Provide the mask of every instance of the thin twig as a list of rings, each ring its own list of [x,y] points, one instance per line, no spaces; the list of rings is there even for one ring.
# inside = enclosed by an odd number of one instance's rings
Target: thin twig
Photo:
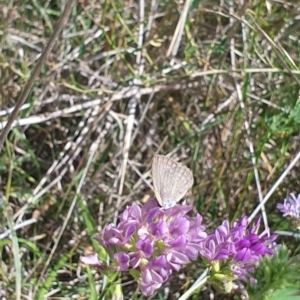
[[[120,182],[118,194],[119,196],[117,204],[117,207],[119,207],[121,197],[123,190],[127,165],[128,161],[128,156],[131,144],[133,127],[135,117],[137,102],[141,95],[140,90],[140,82],[139,78],[134,80],[135,87],[133,88],[134,92],[129,102],[129,113],[124,141],[123,152],[123,158],[121,170]],[[144,70],[144,63],[142,53],[143,40],[144,28],[144,17],[145,5],[144,0],[139,0],[139,24],[140,22],[139,30],[137,36],[138,41],[137,44],[138,49],[141,49],[137,53],[136,63],[137,65],[137,69],[134,73],[139,77],[141,76]],[[115,222],[117,217],[117,211],[115,217]]]
[[[48,56],[52,48],[57,40],[58,36],[63,28],[77,0],[69,0],[66,4],[63,12],[61,16],[58,21],[53,33],[47,43],[36,65],[33,70],[32,74],[26,84],[24,88],[19,97],[15,107],[11,114],[9,119],[3,130],[0,135],[0,152],[4,142],[11,128],[13,123],[17,118],[19,111],[26,100],[29,93],[36,79],[40,72],[42,67]]]
[[[38,199],[49,190],[49,189],[60,181],[68,170],[70,166],[76,158],[81,151],[85,138],[89,133],[89,128],[88,123],[94,120],[91,116],[91,110],[88,110],[85,115],[85,117],[79,124],[77,129],[74,134],[76,138],[73,139],[73,141],[69,141],[64,147],[63,151],[59,155],[58,159],[53,162],[51,166],[46,173],[46,174],[35,188],[33,191],[33,195],[28,199],[25,205],[16,212],[14,218],[18,218],[19,223],[22,219],[24,214],[28,208],[30,204],[34,203]],[[50,180],[51,174],[56,173],[58,174],[53,181],[51,181],[48,185],[44,187],[45,183]],[[98,110],[95,107],[93,113],[97,113]],[[88,120],[91,118],[93,120]]]
[[[295,165],[299,160],[300,158],[300,150],[286,169],[281,175],[276,182],[269,191],[260,203],[252,213],[248,219],[250,223],[256,215],[259,211],[265,204],[274,192],[276,189],[282,182],[289,172]]]
[[[275,231],[274,233],[279,235],[284,236],[294,237],[298,239],[299,237],[300,239],[300,234],[298,233],[291,232],[285,231]]]
[[[189,9],[191,2],[191,0],[186,0],[181,15],[177,24],[177,26],[173,35],[173,37],[170,45],[166,55],[168,57],[173,56],[171,57],[175,57],[177,54],[180,44],[182,37],[183,32],[187,17]]]
[[[254,146],[251,137],[250,127],[249,123],[245,117],[244,119],[244,126],[246,133],[246,142],[248,146],[251,157],[256,185],[259,198],[259,201],[262,202],[262,196],[261,185],[260,181],[259,174],[256,164],[257,164],[255,155]],[[243,101],[243,98],[241,90],[241,86],[236,77],[237,76],[233,76],[234,81],[240,106],[242,113],[245,113],[245,105]],[[230,48],[231,62],[232,70],[234,71],[236,70],[235,47],[235,39],[233,35],[230,41]],[[262,206],[261,211],[264,224],[265,228],[268,228],[268,223],[266,211],[264,206]],[[231,15],[233,15],[233,3],[231,0],[230,11]],[[243,37],[245,37],[245,26],[242,26]],[[246,54],[247,52],[247,43],[245,39],[244,44]],[[233,18],[230,18],[230,22],[233,27],[234,22]],[[241,18],[244,19],[243,15]]]
[[[104,129],[98,136],[95,142],[92,143],[89,150],[87,163],[84,169],[77,188],[76,193],[72,201],[71,205],[67,214],[64,220],[64,222],[60,230],[56,239],[46,262],[43,269],[40,274],[39,281],[43,278],[44,274],[47,269],[50,262],[57,248],[59,242],[70,219],[73,213],[75,207],[83,185],[89,169],[96,153],[99,147],[99,145],[101,141],[105,136],[108,132],[109,127]],[[36,287],[40,286],[37,283]],[[37,290],[35,290],[34,295],[36,291]]]
[[[37,219],[33,218],[31,218],[13,226],[13,230],[15,231],[24,227],[32,224],[37,222]],[[7,229],[7,230],[0,234],[0,240],[4,239],[5,238],[11,234],[11,230],[9,229]]]
[[[208,268],[204,270],[204,271],[201,275],[187,291],[177,300],[185,300],[189,298],[194,292],[196,290],[202,286],[207,280],[210,277],[206,275],[209,273],[210,269],[211,268]]]

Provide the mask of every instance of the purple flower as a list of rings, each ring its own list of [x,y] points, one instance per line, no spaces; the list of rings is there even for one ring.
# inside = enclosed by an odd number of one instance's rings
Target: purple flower
[[[290,216],[295,218],[298,219],[300,218],[300,193],[296,198],[295,194],[291,193],[290,194],[287,199],[284,199],[284,204],[277,204],[277,208],[282,212],[284,217],[286,216]]]
[[[147,268],[141,273],[140,288],[144,296],[149,297],[155,293],[155,291],[161,287],[164,281],[163,279],[158,272],[153,270],[149,268]]]
[[[141,273],[140,284],[140,288],[144,296],[148,297],[154,294],[156,290],[160,288],[165,281],[167,281],[167,280],[169,276],[172,272],[168,267],[166,257],[162,255],[150,261],[147,265],[142,268]]]
[[[244,216],[238,221],[233,223],[230,229],[229,221],[224,221],[213,233],[209,235],[207,239],[202,243],[203,247],[200,252],[207,263],[212,265],[217,264],[226,266],[230,265],[233,276],[242,280],[246,280],[247,276],[251,276],[255,266],[257,266],[260,258],[266,255],[272,256],[274,251],[273,241],[276,239],[277,235],[268,236],[268,231],[265,231],[259,235],[258,234],[260,219],[257,219],[253,226],[248,228],[248,219]]]
[[[182,205],[176,205],[170,208],[160,208],[156,199],[149,199],[145,205],[141,206],[135,204],[128,206],[120,216],[118,225],[110,224],[103,229],[101,236],[97,239],[109,256],[111,264],[109,266],[104,262],[99,261],[96,255],[82,257],[81,261],[85,264],[100,268],[103,272],[116,272],[127,271],[138,281],[142,294],[147,297],[152,296],[168,279],[172,272],[180,270],[182,266],[201,255],[206,265],[212,267],[210,277],[218,283],[229,282],[237,278],[245,280],[253,272],[261,257],[268,255],[272,256],[274,251],[273,242],[277,236],[269,236],[268,229],[258,235],[260,220],[258,218],[250,228],[247,217],[244,217],[230,225],[228,221],[224,221],[210,235],[206,234],[205,229],[202,225],[202,217],[197,213],[195,217],[191,217],[186,214],[192,210],[192,206]]]
[[[152,244],[152,243],[148,237],[147,239],[143,240],[139,240],[136,244],[136,248],[138,249],[142,252],[144,257],[149,258],[153,254],[154,248]]]
[[[125,271],[128,270],[129,266],[130,259],[129,255],[123,252],[119,252],[115,254],[114,253],[114,258],[117,263],[118,263],[119,267],[118,269],[121,271]]]
[[[108,267],[107,266],[106,262],[102,262],[98,260],[98,258],[97,254],[92,254],[90,255],[84,256],[80,259],[82,263],[88,265],[98,268],[102,270],[104,270]]]
[[[192,210],[192,206],[182,205],[177,205],[173,207],[165,209],[158,206],[157,200],[150,198],[144,206],[140,206],[136,204],[127,207],[119,217],[120,221],[118,225],[110,224],[103,229],[101,236],[97,239],[107,252],[110,257],[112,270],[119,271],[124,271],[128,270],[139,282],[140,288],[143,294],[148,297],[155,293],[174,271],[179,271],[182,266],[198,256],[201,249],[200,243],[204,241],[207,236],[202,225],[202,218],[198,213],[195,218],[187,216],[187,213]],[[94,256],[92,261],[83,257],[82,262],[94,266],[102,265]]]

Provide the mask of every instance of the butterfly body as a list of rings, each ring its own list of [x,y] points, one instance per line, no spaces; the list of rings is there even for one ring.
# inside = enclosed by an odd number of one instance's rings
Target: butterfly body
[[[192,186],[194,182],[193,175],[190,169],[165,156],[160,155],[156,155],[153,160],[152,167],[152,171],[154,191],[156,198],[161,206],[164,208],[168,208],[174,206],[187,192]]]

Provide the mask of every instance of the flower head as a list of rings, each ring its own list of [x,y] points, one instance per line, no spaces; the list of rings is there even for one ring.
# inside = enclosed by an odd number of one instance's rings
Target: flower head
[[[290,193],[288,197],[285,199],[283,204],[277,204],[277,208],[282,212],[284,217],[286,216],[290,216],[294,218],[299,219],[300,217],[300,193],[296,198],[295,194],[291,193]]]
[[[253,272],[254,268],[258,263],[260,258],[266,255],[272,256],[274,251],[273,242],[277,236],[275,235],[269,236],[268,231],[267,230],[260,234],[258,234],[260,219],[257,219],[252,227],[248,227],[248,220],[246,216],[244,216],[239,221],[235,222],[230,226],[228,221],[225,221],[202,243],[203,247],[200,252],[206,262],[211,265],[218,264],[217,273],[221,270],[223,265],[226,269],[230,268],[232,277],[244,280]]]
[[[211,284],[218,288],[229,290],[232,286],[232,282],[237,279],[244,280],[251,276],[261,257],[273,255],[274,249],[273,241],[276,239],[276,235],[269,236],[268,229],[259,234],[260,219],[256,220],[253,225],[249,226],[247,217],[243,217],[232,225],[226,220],[209,235],[207,235],[202,224],[202,217],[198,214],[192,218],[186,214],[191,211],[192,206],[182,205],[176,205],[170,208],[160,208],[156,199],[149,199],[145,205],[141,206],[134,204],[127,207],[119,217],[118,225],[108,224],[97,239],[109,256],[111,264],[109,266],[104,262],[98,260],[97,255],[82,257],[81,261],[85,264],[100,268],[103,273],[128,271],[138,282],[142,294],[147,297],[152,296],[168,279],[172,272],[180,270],[183,265],[200,256],[211,271],[209,278]]]
[[[136,204],[127,207],[123,213],[119,216],[120,221],[118,225],[110,224],[103,229],[101,236],[97,239],[107,252],[112,262],[110,268],[116,271],[130,271],[139,282],[140,288],[144,296],[149,297],[166,281],[173,271],[177,271],[191,260],[199,256],[200,245],[207,237],[202,225],[202,218],[198,213],[194,219],[186,215],[193,207],[185,205],[177,205],[173,207],[165,209],[158,206],[157,200],[150,198],[144,206],[140,206]],[[81,258],[83,263],[102,268],[106,265],[99,261],[94,256],[89,259],[85,257]]]

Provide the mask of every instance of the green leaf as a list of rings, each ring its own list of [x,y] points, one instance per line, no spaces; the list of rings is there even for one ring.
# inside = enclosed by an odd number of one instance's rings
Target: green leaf
[[[274,298],[278,294],[286,292],[286,293],[290,292],[290,296],[291,294],[299,289],[299,285],[298,281],[299,279],[300,261],[298,256],[294,256],[292,257],[290,252],[283,244],[274,254],[273,258],[266,257],[265,259],[261,260],[259,265],[252,276],[257,280],[257,284],[253,284],[249,283],[247,287],[248,294],[250,300],[262,300],[287,299],[285,298]],[[294,294],[291,299],[299,299]]]
[[[298,290],[295,288],[285,288],[283,289],[277,290],[273,293],[271,297],[268,298],[268,300],[283,300],[281,299],[288,300],[296,300],[300,299],[300,297],[299,290]]]

